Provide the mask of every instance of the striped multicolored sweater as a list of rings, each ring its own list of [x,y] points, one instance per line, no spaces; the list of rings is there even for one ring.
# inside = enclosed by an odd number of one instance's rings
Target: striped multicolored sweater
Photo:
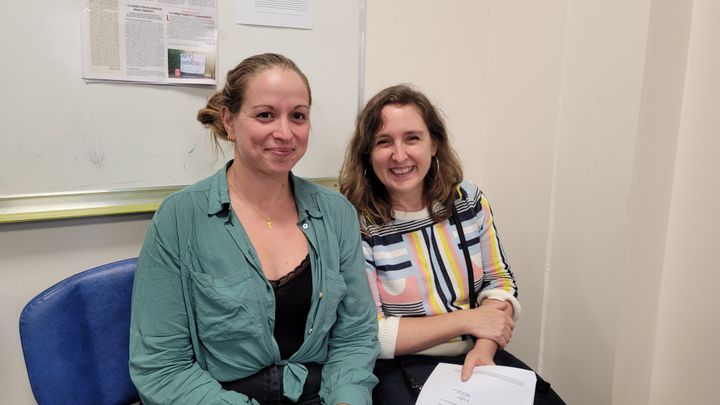
[[[396,219],[384,225],[372,225],[361,219],[365,232],[363,239],[363,249],[366,261],[366,267],[378,314],[381,358],[393,358],[400,316],[430,316],[469,308],[468,272],[456,226],[452,217],[437,224],[430,218],[428,209],[417,212],[395,212]],[[459,188],[459,196],[455,204],[466,240],[473,267],[473,283],[479,302],[486,298],[506,300],[513,304],[516,319],[520,312],[516,284],[497,234],[490,207],[482,192],[471,182],[463,181]],[[457,350],[465,353],[471,346],[468,341],[463,342],[460,336],[452,341],[422,353],[439,354],[457,354]],[[438,206],[438,212],[446,209]]]

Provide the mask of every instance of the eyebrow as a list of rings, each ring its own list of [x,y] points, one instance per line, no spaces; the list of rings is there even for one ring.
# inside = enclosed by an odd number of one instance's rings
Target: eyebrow
[[[402,135],[411,135],[415,134],[420,135],[424,133],[422,130],[410,130],[403,132]],[[374,136],[389,136],[391,135],[385,132],[379,132]]]
[[[259,104],[261,105],[257,105],[251,106],[252,109],[267,108],[275,110],[274,109],[276,108],[274,106],[266,104]],[[308,109],[309,111],[310,107],[309,106],[302,104],[300,104],[295,106],[294,105],[293,109],[302,108]]]
[[[414,135],[422,135],[424,132],[421,130],[411,130],[407,131],[402,134],[403,136]],[[374,135],[373,139],[376,139],[382,137],[391,137],[390,134],[383,132],[378,132],[378,133]]]

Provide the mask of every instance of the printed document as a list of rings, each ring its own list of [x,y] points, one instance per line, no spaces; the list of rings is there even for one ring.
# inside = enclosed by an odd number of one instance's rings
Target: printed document
[[[118,81],[157,84],[191,84],[216,85],[217,35],[217,0],[83,0],[82,37],[83,77],[88,81]]]
[[[461,382],[461,365],[439,363],[424,385],[415,405],[532,405],[534,399],[536,376],[533,371],[510,367],[500,366],[481,366],[475,367],[472,377],[466,382]]]
[[[309,29],[313,29],[312,0],[236,0],[236,23],[241,24],[269,26],[292,28]]]

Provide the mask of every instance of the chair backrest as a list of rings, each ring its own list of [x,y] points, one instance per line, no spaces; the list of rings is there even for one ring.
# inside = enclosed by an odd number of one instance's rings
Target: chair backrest
[[[19,323],[20,335],[27,371],[33,393],[39,404],[128,404],[139,400],[137,392],[129,377],[129,328],[132,287],[137,258],[132,258],[103,265],[72,276],[54,285],[33,298],[22,311]]]

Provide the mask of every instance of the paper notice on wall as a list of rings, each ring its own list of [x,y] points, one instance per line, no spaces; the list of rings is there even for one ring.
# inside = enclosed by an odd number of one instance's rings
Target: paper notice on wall
[[[83,78],[87,81],[115,81],[160,84],[193,84],[216,85],[217,37],[217,0],[83,0],[82,37]]]
[[[453,364],[439,363],[424,385],[415,405],[532,405],[534,400],[536,376],[533,371],[510,367],[500,366],[476,366],[469,381],[462,382],[460,376],[461,366]]]
[[[236,0],[236,22],[239,24],[258,25],[306,29],[312,29],[312,0]]]

